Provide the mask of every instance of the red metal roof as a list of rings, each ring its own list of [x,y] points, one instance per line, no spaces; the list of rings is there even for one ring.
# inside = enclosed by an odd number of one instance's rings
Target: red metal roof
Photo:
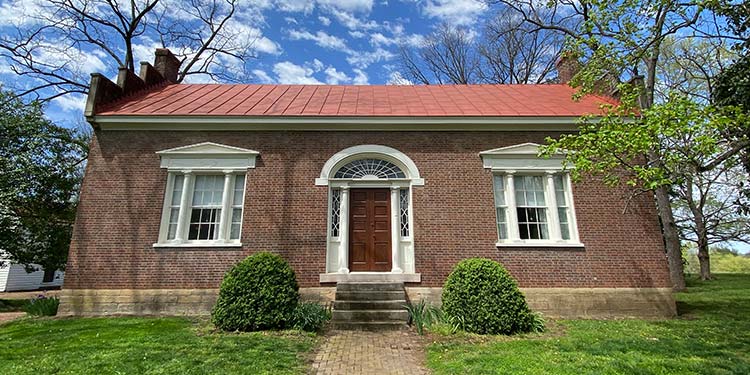
[[[97,115],[170,116],[394,116],[417,117],[466,116],[514,117],[577,116],[601,113],[601,104],[616,103],[613,99],[592,95],[588,95],[577,101],[572,100],[575,90],[569,86],[561,84],[521,85],[383,85],[357,86],[322,85],[188,84],[171,84],[144,91],[104,105],[98,109]]]

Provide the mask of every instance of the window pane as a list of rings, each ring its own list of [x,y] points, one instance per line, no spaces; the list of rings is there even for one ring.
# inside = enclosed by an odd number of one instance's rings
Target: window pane
[[[568,221],[568,212],[567,208],[561,207],[563,208],[558,208],[558,216],[560,221],[561,235],[562,239],[566,240],[570,240],[570,235]]]
[[[339,237],[340,219],[340,209],[341,199],[340,190],[336,189],[331,191],[331,237]]]
[[[191,214],[191,221],[189,227],[189,231],[188,240],[212,240],[218,238],[218,233],[219,219],[221,215],[221,208],[213,209],[193,208]]]
[[[519,224],[519,230],[520,238],[523,239],[529,239],[529,232],[528,225],[526,224]]]
[[[554,188],[556,196],[556,203],[558,207],[563,207],[568,205],[565,198],[566,188],[563,179],[561,175],[553,175],[554,184]]]
[[[547,226],[546,209],[542,208],[529,208],[519,207],[516,209],[518,217],[519,233],[521,239],[548,239],[549,235]]]
[[[496,208],[498,232],[499,239],[508,239],[507,226],[506,208],[502,207]]]
[[[543,177],[539,176],[517,176],[514,178],[514,182],[516,201],[517,206],[525,206],[540,207],[545,205],[543,181]]]
[[[494,193],[496,206],[506,206],[505,194],[504,183],[505,183],[504,176],[500,175],[494,175],[493,181],[494,187]]]
[[[400,205],[399,203],[400,211],[400,219],[401,237],[409,237],[409,198],[407,189],[402,189],[399,191]]]
[[[172,206],[179,206],[182,194],[184,175],[176,175],[174,178],[173,189],[171,203]]]
[[[233,206],[241,206],[243,202],[244,192],[244,187],[245,175],[237,175],[235,178],[234,190],[233,199]]]
[[[175,207],[177,208],[172,208],[170,209],[170,213],[167,240],[171,240],[175,239],[176,235],[176,231],[177,223],[179,219],[179,207]]]
[[[230,239],[234,240],[240,238],[240,232],[242,216],[242,208],[233,208],[232,212],[232,216],[230,232]]]
[[[223,192],[224,175],[198,175],[196,178],[193,197],[193,206],[220,206]]]
[[[353,161],[343,166],[335,173],[334,178],[347,178],[351,179],[372,178],[382,179],[395,178],[405,178],[404,172],[397,166],[387,161],[378,159],[363,159]]]

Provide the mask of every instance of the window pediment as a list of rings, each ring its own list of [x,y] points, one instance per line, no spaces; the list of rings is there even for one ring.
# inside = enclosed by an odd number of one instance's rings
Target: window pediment
[[[535,143],[524,143],[520,144],[493,149],[480,152],[479,154],[483,161],[484,168],[498,171],[503,170],[515,170],[519,171],[528,170],[563,170],[563,164],[564,154],[559,153],[547,158],[538,157],[540,145]]]
[[[255,167],[256,159],[260,152],[252,150],[210,142],[204,142],[196,144],[178,147],[156,152],[161,157],[161,167],[173,170],[181,169],[194,170],[244,170]]]

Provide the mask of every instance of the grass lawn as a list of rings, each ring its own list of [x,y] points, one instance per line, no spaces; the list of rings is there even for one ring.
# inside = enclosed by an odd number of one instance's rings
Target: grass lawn
[[[256,333],[228,334],[212,332],[207,322],[180,318],[119,318],[24,319],[0,325],[0,374],[217,374],[284,374],[305,372],[305,357],[316,341],[314,337],[301,333]]]
[[[552,322],[549,333],[519,337],[484,337],[469,335],[433,336],[434,342],[427,347],[427,364],[437,374],[705,374],[750,374],[750,274],[717,274],[716,280],[708,282],[689,280],[689,290],[676,296],[681,317],[671,320],[650,321],[638,320],[600,321],[590,320],[569,320]]]

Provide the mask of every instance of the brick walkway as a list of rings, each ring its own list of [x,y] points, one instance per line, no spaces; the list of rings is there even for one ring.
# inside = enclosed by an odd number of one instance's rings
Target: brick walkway
[[[0,313],[0,323],[2,323],[17,319],[26,316],[26,312],[7,312],[5,313]]]
[[[406,331],[366,332],[358,331],[331,331],[325,337],[315,356],[311,373],[316,374],[371,374],[375,375],[396,374],[430,374],[423,366],[424,356],[423,346],[419,337],[414,333]]]

